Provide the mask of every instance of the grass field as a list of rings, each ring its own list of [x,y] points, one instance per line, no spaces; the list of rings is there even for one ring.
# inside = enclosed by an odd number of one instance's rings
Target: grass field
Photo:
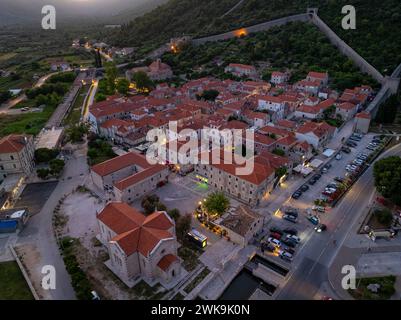
[[[356,279],[357,287],[354,291],[350,289],[348,291],[355,299],[360,300],[386,300],[390,299],[395,292],[395,288],[394,285],[396,281],[396,277],[391,275],[391,276],[376,277]],[[379,284],[380,287],[377,293],[372,293],[367,287],[371,284]]]
[[[0,263],[0,300],[32,300],[33,297],[25,280],[16,262],[12,261],[8,262],[4,262]]]
[[[0,116],[0,137],[13,133],[21,134],[22,133],[37,135],[44,126],[52,114],[54,110],[53,108],[45,107],[42,112],[36,112],[28,113],[17,115],[10,115]]]
[[[9,78],[1,78],[0,76],[0,89],[1,91],[5,90],[4,91],[12,89],[17,89],[27,87],[29,87],[33,84],[25,79],[20,79],[12,81],[9,80]]]

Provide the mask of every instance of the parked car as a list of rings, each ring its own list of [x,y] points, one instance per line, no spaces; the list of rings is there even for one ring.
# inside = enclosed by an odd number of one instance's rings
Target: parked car
[[[280,258],[286,261],[291,262],[292,262],[293,257],[292,254],[288,253],[290,252],[283,251],[281,252],[280,253]]]
[[[334,180],[338,182],[343,183],[345,179],[340,177],[335,177]]]
[[[349,147],[354,147],[354,149],[357,145],[358,144],[352,141],[349,141],[345,144]]]
[[[313,178],[312,177],[310,181],[309,179],[309,183],[308,181],[309,185],[314,185],[317,181],[317,179]]]
[[[317,225],[319,224],[320,220],[317,216],[313,215],[312,215],[307,218],[312,224]]]
[[[284,213],[288,215],[295,216],[293,217],[298,217],[298,212],[296,210],[286,209],[285,209]]]
[[[297,236],[288,234],[286,235],[286,239],[288,239],[296,242],[297,243],[298,243],[302,240]]]
[[[298,190],[298,191],[295,192],[292,196],[293,199],[299,199],[301,197],[302,193],[302,192]]]
[[[317,211],[323,213],[325,213],[325,207],[319,206],[314,205],[312,208],[312,210]]]
[[[295,235],[295,237],[298,233],[298,230],[293,228],[287,228],[283,230],[284,232],[291,235]]]
[[[300,187],[300,190],[303,192],[305,192],[309,190],[309,186],[308,185],[304,185]]]
[[[283,239],[282,242],[282,243],[291,248],[295,248],[297,244],[294,240],[287,239]]]
[[[274,233],[274,232],[270,234],[270,237],[274,238],[278,240],[282,239],[281,238],[281,234],[278,233]]]
[[[286,251],[293,255],[295,254],[295,250],[294,249],[287,246],[287,247],[284,248],[285,250]]]
[[[329,172],[328,171],[332,166],[331,164],[327,164],[324,166],[323,167],[321,171],[322,174]]]
[[[282,235],[283,235],[284,232],[279,228],[274,226],[272,226],[269,230],[271,231],[269,232],[276,233]]]
[[[276,246],[276,247],[280,247],[281,246],[281,242],[278,240],[274,238],[270,237],[267,239],[268,243],[270,243]]]
[[[295,217],[291,215],[286,214],[283,216],[283,220],[284,219],[293,223],[296,223],[297,221],[297,217]]]
[[[335,157],[336,160],[341,160],[343,158],[342,153],[337,153],[337,155]]]
[[[351,149],[347,147],[345,147],[345,146],[341,148],[341,151],[347,153],[347,154],[351,153]]]
[[[262,245],[262,250],[265,250],[270,252],[274,252],[276,250],[276,246],[270,243],[265,243],[263,244]]]

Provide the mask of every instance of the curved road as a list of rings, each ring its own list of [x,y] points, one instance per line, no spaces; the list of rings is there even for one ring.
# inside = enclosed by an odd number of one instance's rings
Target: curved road
[[[373,173],[373,164],[364,173],[345,196],[338,206],[331,211],[327,222],[328,228],[328,232],[317,234],[311,238],[301,251],[302,259],[298,265],[294,267],[286,283],[276,297],[277,299],[292,300],[308,300],[313,299],[321,287],[323,283],[329,284],[329,270],[337,256],[338,253],[348,236],[352,234],[353,229],[366,212],[366,207],[370,204],[375,192]],[[378,159],[394,155],[401,156],[401,143],[382,153]],[[334,245],[333,240],[336,240],[337,245]],[[344,261],[344,265],[349,263]]]
[[[27,96],[24,94],[21,95],[7,102],[2,105],[0,105],[0,114],[3,113],[7,113],[9,109],[10,109],[19,103],[27,99]],[[54,72],[43,76],[33,85],[32,89],[40,87],[46,82],[48,78],[54,75],[60,73],[58,72]]]

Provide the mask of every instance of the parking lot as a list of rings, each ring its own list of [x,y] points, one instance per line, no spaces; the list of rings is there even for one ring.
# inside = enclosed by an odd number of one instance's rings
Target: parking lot
[[[324,224],[330,214],[331,207],[320,208],[321,212],[317,211],[318,207],[314,204],[315,200],[320,198],[327,185],[334,183],[336,177],[345,178],[347,173],[346,167],[356,159],[360,154],[364,153],[369,154],[374,151],[365,148],[373,141],[374,133],[363,136],[356,146],[352,148],[350,153],[341,152],[341,159],[335,157],[336,153],[333,156],[326,164],[329,163],[330,167],[324,174],[322,171],[323,165],[308,177],[304,179],[304,183],[300,186],[306,185],[305,190],[298,199],[290,197],[284,203],[282,207],[273,213],[273,218],[265,235],[264,240],[269,244],[268,238],[272,236],[280,240],[288,238],[287,233],[282,231],[289,228],[296,229],[296,233],[300,240],[298,244],[294,243],[289,250],[287,245],[281,242],[273,252],[266,250],[265,254],[278,257],[280,253],[279,249],[291,252],[292,258],[296,259],[298,253],[305,244],[315,233],[315,228]],[[294,218],[283,219],[288,211],[297,211],[293,216],[297,216],[295,223],[290,220]],[[317,174],[321,175],[313,185],[308,182]],[[291,263],[291,259],[284,259]],[[315,215],[318,219],[312,218]]]
[[[374,136],[372,133],[364,136],[355,148],[350,148],[351,152],[348,154],[344,152],[341,152],[342,157],[339,161],[334,157],[328,162],[331,167],[327,171],[326,173],[322,173],[320,169],[311,175],[305,182],[309,189],[305,193],[304,191],[299,199],[290,199],[287,204],[298,208],[303,209],[311,208],[313,205],[315,200],[321,198],[323,192],[328,184],[335,183],[335,177],[345,178],[347,173],[346,167],[356,159],[358,155],[364,153],[369,154],[373,152],[366,149]],[[319,174],[321,177],[313,185],[308,182],[312,179],[315,174]]]
[[[27,207],[31,215],[39,213],[46,202],[56,187],[59,181],[51,181],[49,182],[31,183],[26,186],[23,191],[16,203],[14,207]]]

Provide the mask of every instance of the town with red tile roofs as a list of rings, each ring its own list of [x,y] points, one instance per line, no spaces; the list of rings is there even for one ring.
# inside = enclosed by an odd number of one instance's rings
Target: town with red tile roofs
[[[401,148],[397,129],[383,127],[376,119],[398,90],[400,69],[389,76],[384,76],[354,51],[344,49],[339,37],[320,19],[317,9],[309,8],[306,13],[288,18],[314,23],[331,41],[333,46],[378,83],[376,87],[362,82],[340,90],[328,69],[311,68],[295,81],[292,68],[276,69],[266,76],[260,63],[224,63],[220,73],[189,77],[175,73],[178,68],[167,63],[190,47],[246,37],[269,29],[259,25],[205,38],[174,38],[142,59],[118,64],[119,59],[133,54],[134,48],[119,48],[89,39],[72,41],[72,49],[94,54],[95,66],[75,66],[63,60],[52,62],[47,74],[40,77],[32,88],[9,97],[0,107],[0,118],[43,113],[52,101],[46,90],[64,90],[44,124],[36,132],[34,120],[22,131],[0,131],[0,281],[3,263],[15,263],[27,284],[26,296],[34,299],[133,300],[337,300],[394,298],[401,290],[400,256],[401,202],[395,186],[400,186],[401,178],[389,181],[389,175],[399,176]],[[349,266],[358,275],[344,287],[344,266]],[[50,267],[50,273],[44,286],[44,267]],[[52,271],[57,279],[53,286]],[[38,105],[29,105],[33,98]]]

